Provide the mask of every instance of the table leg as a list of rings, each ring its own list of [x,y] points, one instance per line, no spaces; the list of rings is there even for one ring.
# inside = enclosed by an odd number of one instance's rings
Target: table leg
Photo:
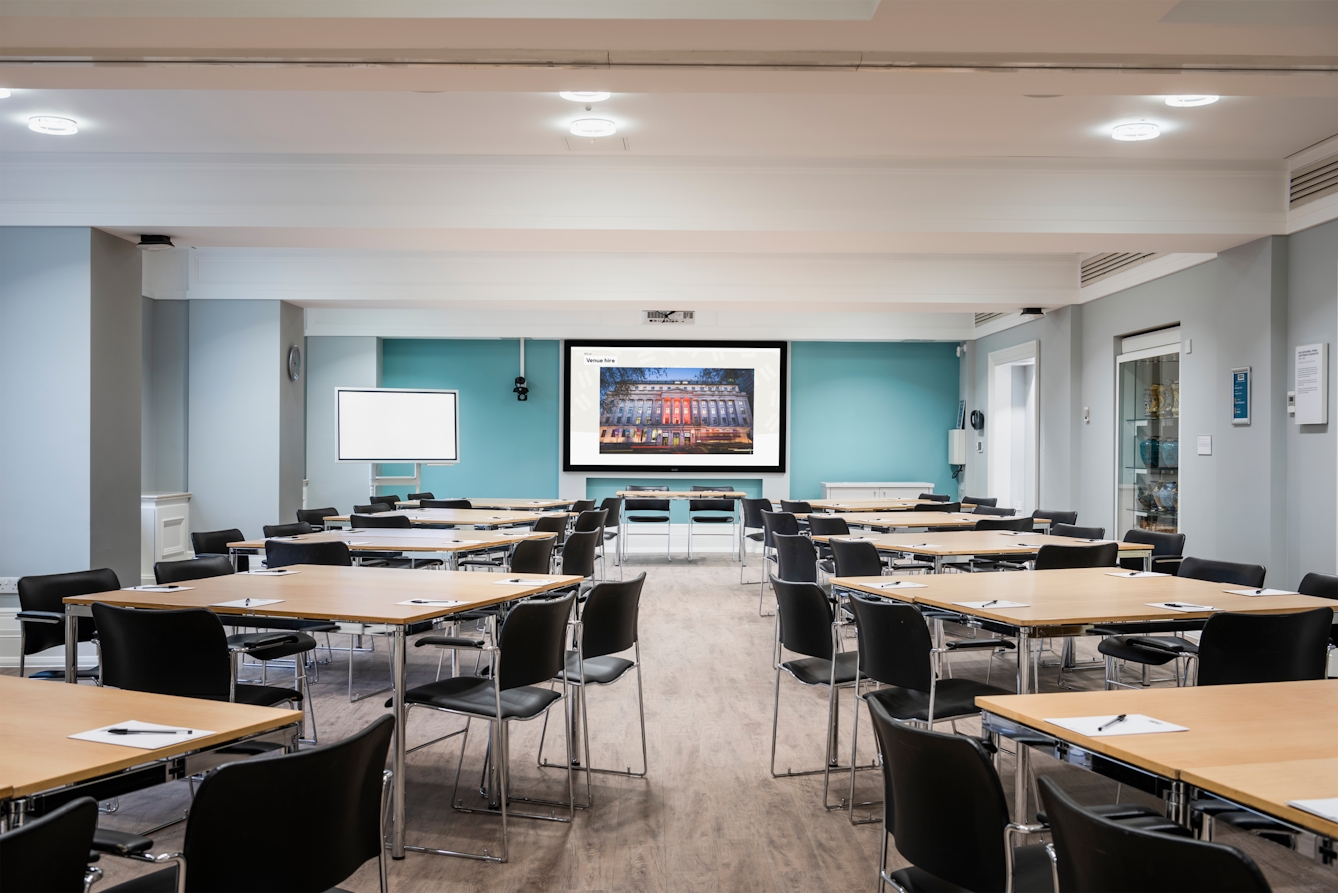
[[[1015,741],[1016,757],[1014,792],[1014,821],[1019,824],[1028,824],[1030,820],[1028,806],[1029,784],[1029,765],[1030,747],[1019,741]]]
[[[943,558],[940,554],[933,556],[933,571],[936,575],[942,572],[942,566]]]
[[[1148,553],[1143,556],[1143,570],[1149,573],[1152,569],[1152,554],[1150,550]]]
[[[1017,694],[1026,694],[1030,692],[1031,680],[1031,672],[1030,641],[1027,629],[1019,629],[1017,646],[1018,654],[1018,673]]]
[[[393,773],[393,823],[391,853],[393,859],[404,859],[406,805],[405,801],[406,735],[407,707],[405,701],[407,682],[406,626],[395,627],[392,640],[393,677],[393,706],[395,721],[392,765]]]
[[[65,682],[72,684],[77,684],[78,654],[78,617],[68,606],[65,611]]]

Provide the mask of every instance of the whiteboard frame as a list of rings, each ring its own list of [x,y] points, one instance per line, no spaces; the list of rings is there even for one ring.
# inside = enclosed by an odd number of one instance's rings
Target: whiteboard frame
[[[442,466],[458,464],[460,460],[460,404],[459,391],[455,389],[397,388],[350,387],[336,387],[334,396],[335,404],[335,424],[336,461],[342,463],[403,464]],[[452,460],[430,460],[407,458],[371,458],[345,459],[340,456],[340,394],[346,392],[369,392],[451,394],[455,400],[454,451],[456,459]]]

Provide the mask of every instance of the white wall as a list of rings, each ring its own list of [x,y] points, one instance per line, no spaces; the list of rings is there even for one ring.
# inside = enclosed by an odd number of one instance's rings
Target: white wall
[[[143,409],[142,430],[142,486],[145,492],[183,491],[187,489],[188,468],[187,463],[189,303],[181,300],[151,300],[143,299],[143,379],[141,388]]]
[[[342,463],[337,461],[334,390],[338,387],[377,387],[379,382],[379,340],[375,337],[313,337],[306,338],[307,350],[306,399],[307,415],[306,451],[307,504],[310,508],[333,506],[345,512],[351,511],[353,505],[366,503],[369,495],[369,467],[367,463]]]

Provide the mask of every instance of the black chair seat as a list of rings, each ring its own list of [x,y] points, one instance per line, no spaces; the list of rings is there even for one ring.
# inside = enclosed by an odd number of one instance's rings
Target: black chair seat
[[[177,866],[173,866],[136,877],[109,888],[100,888],[101,893],[174,893],[177,889]]]
[[[1087,630],[1087,635],[1139,635],[1151,633],[1195,631],[1202,630],[1206,620],[1169,620],[1140,623],[1135,622],[1127,623],[1110,623],[1092,627]]]
[[[934,708],[935,721],[978,713],[979,709],[975,703],[976,697],[1014,694],[1011,690],[967,679],[956,678],[937,680]],[[898,687],[889,686],[864,693],[866,700],[876,701],[893,717],[900,720],[927,720],[929,709],[929,693]]]
[[[638,516],[627,515],[624,520],[628,523],[664,523],[669,522],[670,518],[668,515],[636,515]]]
[[[278,659],[304,653],[317,647],[316,640],[306,633],[298,632],[289,633],[290,640],[277,644],[246,651],[245,655],[258,660],[265,661]],[[249,637],[258,634],[241,634],[227,637],[230,646],[243,642]]]
[[[1245,811],[1221,812],[1214,817],[1216,822],[1227,824],[1243,831],[1247,831],[1284,846],[1294,846],[1297,833],[1287,826],[1263,816]]]
[[[632,661],[614,656],[601,656],[584,660],[584,676],[586,684],[595,685],[605,685],[616,681],[635,665]],[[575,683],[579,681],[580,668],[578,665],[575,652],[567,652],[566,665],[568,681]]]
[[[1100,653],[1117,659],[1133,661],[1154,666],[1161,666],[1176,659],[1176,653],[1159,647],[1150,647],[1134,640],[1147,637],[1125,636],[1112,636],[1099,642],[1098,649]]]
[[[1015,848],[1014,853],[1014,890],[1018,893],[1051,893],[1054,889],[1049,856],[1043,843]],[[892,872],[890,876],[909,893],[966,893],[966,889],[951,883],[914,866]]]
[[[302,702],[302,693],[294,689],[281,687],[245,684],[236,684],[235,689],[235,703],[271,707],[287,701]],[[215,700],[226,700],[226,697],[212,699]]]
[[[480,638],[439,635],[431,635],[418,638],[413,643],[415,647],[432,646],[481,649],[485,644],[485,640]]]
[[[319,621],[284,618],[274,618],[231,616],[225,616],[221,618],[225,627],[241,627],[266,629],[299,631],[305,633],[314,633],[337,632],[339,628],[337,623],[330,621]]]
[[[1115,819],[1122,825],[1148,831],[1180,837],[1193,837],[1193,833],[1189,828],[1162,815],[1153,815],[1151,816],[1140,816],[1129,818]]]
[[[801,683],[808,685],[826,685],[832,681],[832,662],[823,658],[809,657],[788,661],[781,664],[781,668],[788,672]],[[836,655],[835,681],[838,686],[854,682],[858,661],[858,652],[841,652]]]
[[[1002,648],[1008,650],[1016,649],[1016,645],[1013,641],[1006,639],[987,638],[973,639],[968,638],[951,640],[945,643],[945,648],[951,651],[964,650]]]
[[[689,519],[691,523],[733,523],[734,519],[732,516],[691,516]]]
[[[753,533],[748,533],[746,536],[747,539],[757,542],[762,542],[765,538],[764,532],[757,532]]]
[[[476,676],[464,676],[445,679],[412,689],[405,695],[407,703],[470,714],[484,718],[495,718],[498,712],[493,679]],[[503,718],[528,719],[539,715],[561,697],[561,692],[533,686],[524,686],[502,691],[501,696],[501,713]]]
[[[1149,807],[1131,803],[1120,803],[1118,804],[1101,804],[1093,806],[1085,806],[1084,809],[1096,815],[1113,820],[1118,821],[1143,817],[1164,817],[1163,814]],[[1044,810],[1039,810],[1036,816],[1039,823],[1049,825],[1048,818]]]
[[[1144,647],[1161,649],[1179,654],[1198,654],[1198,644],[1179,637],[1164,636],[1130,636],[1126,638],[1130,643]]]
[[[66,677],[64,668],[40,671],[29,674],[27,678],[39,680],[55,680],[64,681]],[[97,679],[100,675],[100,667],[81,668],[76,671],[76,678],[83,679]]]

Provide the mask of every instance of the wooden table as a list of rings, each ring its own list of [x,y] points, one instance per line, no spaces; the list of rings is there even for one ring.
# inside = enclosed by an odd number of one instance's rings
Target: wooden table
[[[1187,786],[1202,782],[1203,789],[1236,801],[1323,834],[1333,830],[1330,823],[1292,808],[1285,817],[1274,800],[1335,795],[1338,774],[1308,776],[1304,765],[1281,769],[1264,767],[1306,760],[1322,768],[1338,756],[1338,681],[1320,680],[1303,682],[978,697],[984,729],[1011,737],[1022,731],[1054,743],[1057,757],[1090,768],[1093,753],[1170,784],[1173,812],[1180,820],[1188,820]],[[1187,731],[1161,734],[1089,737],[1046,721],[1050,718],[1066,718],[1135,712],[1187,727]],[[1026,748],[1019,743],[1018,817],[1026,819]]]
[[[934,501],[908,498],[833,500],[825,499],[805,500],[816,510],[830,512],[855,512],[912,511],[917,504],[928,504]]]
[[[371,528],[367,529],[347,529],[277,538],[284,542],[320,542],[341,541],[347,543],[352,553],[377,552],[444,553],[450,569],[455,569],[458,554],[507,547],[520,540],[553,537],[553,533],[527,531],[506,533],[478,530],[461,532],[428,528],[397,529],[393,528]],[[241,541],[226,544],[232,554],[264,554],[266,540]]]
[[[421,509],[413,511],[399,511],[381,514],[408,515],[413,526],[436,527],[468,526],[486,529],[534,523],[540,518],[540,514],[529,512],[510,512],[503,510],[464,509]],[[340,515],[325,518],[326,523],[334,522],[344,524],[350,523],[350,515]]]
[[[455,571],[431,572],[401,569],[297,565],[295,574],[279,576],[235,574],[190,581],[191,590],[170,592],[124,590],[65,598],[68,641],[76,641],[78,616],[90,616],[93,603],[143,608],[207,607],[217,613],[363,623],[384,627],[392,640],[393,709],[396,721],[393,756],[394,822],[392,857],[404,858],[405,694],[407,687],[406,652],[407,627],[414,624],[580,584],[580,576],[508,574],[505,579],[522,578],[533,582],[515,584],[498,582],[498,575]],[[277,598],[283,601],[260,608],[218,607],[216,603],[248,598],[259,599]],[[455,600],[457,605],[406,605],[398,603],[414,599]],[[77,649],[66,649],[67,680],[77,680],[72,668]]]
[[[837,514],[817,513],[820,517],[837,517],[845,519],[848,526],[865,528],[886,533],[896,529],[933,529],[974,528],[975,524],[990,517],[968,513],[952,513],[907,511],[888,514],[876,512],[842,513]],[[1050,519],[1033,519],[1033,529],[1043,530],[1049,527]]]
[[[570,508],[576,500],[479,497],[463,497],[470,503],[472,509],[483,509],[529,512],[544,512]],[[421,505],[418,500],[396,502],[397,509],[417,509]]]
[[[218,756],[215,751],[247,739],[266,738],[294,748],[302,712],[80,685],[64,685],[0,675],[0,771],[0,825],[7,829],[20,821],[25,813],[47,811],[73,798],[87,795],[102,799],[205,771],[236,757]],[[72,739],[67,736],[129,720],[215,730],[214,734],[152,750]],[[109,779],[115,779],[116,791],[104,790]]]
[[[1190,797],[1196,789],[1279,819],[1289,824],[1305,828],[1330,839],[1338,839],[1338,823],[1288,805],[1291,800],[1325,799],[1338,797],[1338,755],[1322,758],[1201,767],[1182,770],[1181,779],[1189,789]]]
[[[920,534],[885,534],[854,537],[872,542],[880,551],[911,555],[927,555],[932,557],[935,574],[940,573],[945,557],[982,556],[1003,557],[1035,554],[1042,545],[1076,546],[1094,544],[1090,540],[1033,533],[1017,535],[1002,531],[971,531],[937,531]],[[1149,544],[1119,542],[1118,549],[1120,558],[1142,558],[1146,568],[1152,553],[1152,548]],[[814,542],[826,542],[832,537],[814,536]]]

